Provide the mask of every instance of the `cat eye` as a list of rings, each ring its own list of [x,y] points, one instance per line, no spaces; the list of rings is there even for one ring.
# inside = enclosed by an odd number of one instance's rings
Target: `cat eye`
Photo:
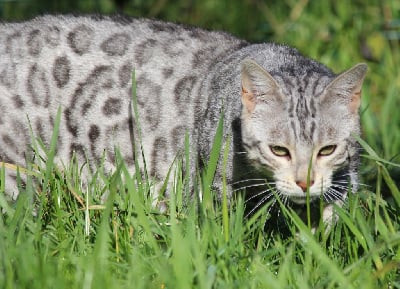
[[[290,157],[290,153],[288,149],[284,147],[280,146],[270,146],[270,148],[273,154],[280,157]]]
[[[326,146],[320,149],[318,153],[318,156],[328,156],[332,154],[335,150],[336,149],[336,145],[330,145]]]

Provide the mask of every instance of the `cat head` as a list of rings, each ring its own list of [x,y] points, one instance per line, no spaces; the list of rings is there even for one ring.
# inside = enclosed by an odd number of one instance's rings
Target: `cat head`
[[[295,75],[289,71],[283,71],[271,73],[251,59],[247,59],[242,62],[241,72],[242,92],[242,113],[241,117],[242,141],[249,160],[257,169],[272,172],[277,193],[295,203],[305,203],[307,190],[311,199],[316,199],[322,196],[327,200],[339,199],[348,192],[349,184],[348,180],[355,172],[351,171],[352,162],[358,162],[358,147],[353,135],[360,134],[359,113],[362,83],[367,70],[366,64],[359,64],[348,70],[336,76],[311,69],[305,69],[303,75]]]

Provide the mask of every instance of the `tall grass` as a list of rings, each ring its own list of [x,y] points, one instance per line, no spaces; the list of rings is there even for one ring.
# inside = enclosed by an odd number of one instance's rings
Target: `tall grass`
[[[291,235],[283,237],[277,234],[270,234],[264,226],[267,216],[263,210],[249,219],[244,219],[245,204],[239,195],[231,207],[215,200],[210,202],[182,201],[188,205],[182,206],[177,200],[182,197],[182,188],[187,185],[180,173],[175,174],[175,191],[167,202],[168,209],[164,214],[154,209],[149,191],[149,183],[139,174],[130,174],[121,158],[117,157],[118,169],[110,176],[97,176],[103,180],[102,184],[90,181],[85,188],[71,185],[77,177],[78,165],[74,162],[62,171],[48,161],[38,164],[37,171],[43,187],[36,191],[34,185],[25,190],[35,190],[21,194],[16,202],[9,206],[0,194],[3,213],[0,219],[0,283],[3,288],[40,288],[47,287],[70,288],[289,288],[400,288],[398,273],[400,258],[400,247],[399,218],[396,212],[400,204],[400,192],[385,168],[387,161],[379,157],[373,149],[361,141],[369,158],[374,160],[378,169],[378,178],[390,188],[395,202],[388,203],[378,194],[365,190],[356,195],[351,195],[346,208],[336,208],[340,219],[328,236],[320,229],[314,235],[294,212],[286,211]],[[54,158],[55,142],[45,151],[47,160]],[[109,196],[104,204],[99,202],[106,191]],[[33,202],[28,194],[34,194],[39,202]],[[204,178],[211,177],[208,169]],[[214,198],[214,193],[210,190],[209,197]],[[222,141],[219,133],[217,141]]]

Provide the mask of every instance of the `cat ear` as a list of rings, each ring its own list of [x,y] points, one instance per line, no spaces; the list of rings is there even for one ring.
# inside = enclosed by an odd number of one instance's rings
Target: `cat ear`
[[[338,75],[327,87],[326,90],[332,93],[338,97],[346,99],[348,104],[348,107],[352,113],[357,113],[360,106],[361,100],[361,94],[362,84],[368,68],[367,64],[361,63]]]
[[[279,86],[273,77],[264,69],[254,61],[250,59],[245,59],[241,65],[241,87],[242,103],[249,113],[253,112],[256,105],[259,99],[261,98],[265,99],[269,96],[276,95],[278,91]]]

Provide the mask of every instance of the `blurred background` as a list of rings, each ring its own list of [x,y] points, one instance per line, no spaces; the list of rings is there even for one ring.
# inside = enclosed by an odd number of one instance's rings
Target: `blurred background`
[[[18,21],[46,13],[101,14],[110,14],[121,13],[137,17],[155,18],[170,21],[191,24],[209,29],[224,30],[244,39],[254,42],[274,41],[296,47],[305,55],[314,58],[330,67],[336,72],[344,70],[359,62],[366,62],[370,66],[364,87],[362,111],[363,137],[379,156],[390,162],[399,163],[400,157],[400,53],[399,49],[400,33],[400,0],[357,0],[339,1],[283,0],[279,1],[265,0],[155,0],[54,0],[0,0],[0,17],[2,21]],[[371,159],[363,158],[364,165],[362,170],[363,180],[371,190],[380,185],[379,168]],[[397,184],[400,188],[400,170],[398,166],[387,164],[387,168]]]

